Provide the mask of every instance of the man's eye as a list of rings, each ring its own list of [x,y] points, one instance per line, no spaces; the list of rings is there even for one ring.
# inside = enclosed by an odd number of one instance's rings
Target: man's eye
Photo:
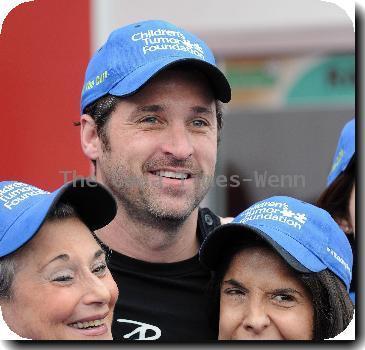
[[[195,119],[197,120],[193,120],[192,123],[194,127],[196,127],[200,128],[208,125],[209,124],[205,121],[200,119]]]
[[[140,123],[155,124],[159,123],[158,122],[158,119],[156,117],[152,116],[147,116],[140,120]]]

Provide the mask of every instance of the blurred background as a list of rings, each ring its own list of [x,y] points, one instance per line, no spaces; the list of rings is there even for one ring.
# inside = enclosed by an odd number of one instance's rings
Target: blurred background
[[[225,118],[215,181],[203,204],[208,206],[222,216],[237,214],[255,201],[277,194],[294,196],[310,202],[315,200],[324,188],[340,132],[345,122],[352,118],[355,112],[355,36],[353,24],[344,11],[336,5],[318,0],[285,0],[197,1],[189,0],[179,3],[160,0],[148,1],[104,0],[37,0],[19,5],[5,19],[0,37],[0,98],[2,166],[0,172],[0,180],[15,179],[31,183],[52,190],[76,176],[90,175],[90,165],[81,152],[78,127],[73,126],[73,122],[79,120],[79,103],[84,74],[89,58],[102,44],[112,30],[124,25],[145,19],[165,19],[192,32],[203,39],[213,50],[220,66],[230,80],[233,90],[233,100],[225,107]]]

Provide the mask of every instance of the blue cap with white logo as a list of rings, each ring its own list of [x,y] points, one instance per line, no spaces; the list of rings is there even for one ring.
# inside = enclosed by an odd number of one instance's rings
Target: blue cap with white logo
[[[212,52],[204,42],[192,34],[168,22],[157,20],[150,20],[127,25],[112,32],[106,42],[92,57],[87,68],[81,96],[81,112],[90,104],[108,93],[117,96],[125,96],[133,94],[159,72],[177,63],[188,62],[207,75],[217,99],[223,102],[228,102],[231,97],[230,85],[222,72],[218,69]]]
[[[342,130],[338,143],[336,151],[333,160],[332,167],[327,179],[327,187],[346,169],[353,157],[355,153],[355,119],[353,119],[347,122]]]
[[[103,186],[92,180],[79,179],[68,183],[51,193],[25,183],[14,181],[8,181],[0,182],[0,257],[5,256],[17,250],[31,239],[41,227],[46,219],[48,214],[59,202],[68,203],[73,207],[80,218],[90,230],[96,230],[106,225],[113,219],[116,214],[117,208],[115,200],[108,190]]]
[[[216,270],[223,258],[226,250],[240,240],[244,238],[252,239],[252,235],[257,236],[269,243],[283,258],[291,266],[296,270],[302,272],[319,272],[326,269],[330,270],[343,281],[348,291],[351,283],[353,258],[351,247],[343,231],[326,211],[308,203],[293,198],[281,196],[275,196],[256,203],[240,214],[230,223],[217,228],[206,238],[200,249],[200,261],[211,270]]]

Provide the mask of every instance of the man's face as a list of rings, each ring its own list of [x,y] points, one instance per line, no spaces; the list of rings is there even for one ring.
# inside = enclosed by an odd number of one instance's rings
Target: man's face
[[[127,211],[136,217],[144,218],[148,217],[173,220],[183,220],[196,208],[206,194],[213,179],[217,152],[217,125],[215,100],[209,86],[202,75],[188,71],[168,70],[161,73],[136,94],[121,101],[107,123],[106,130],[110,148],[99,146],[97,165],[97,178],[109,187]]]

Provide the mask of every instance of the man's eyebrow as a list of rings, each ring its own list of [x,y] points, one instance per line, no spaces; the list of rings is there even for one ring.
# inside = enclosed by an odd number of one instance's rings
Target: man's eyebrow
[[[138,106],[136,109],[137,112],[159,112],[164,110],[164,106],[163,105],[159,105],[153,104],[155,105],[150,105]]]
[[[211,108],[209,107],[199,106],[195,106],[190,109],[195,113],[202,114],[212,114],[213,112]]]

